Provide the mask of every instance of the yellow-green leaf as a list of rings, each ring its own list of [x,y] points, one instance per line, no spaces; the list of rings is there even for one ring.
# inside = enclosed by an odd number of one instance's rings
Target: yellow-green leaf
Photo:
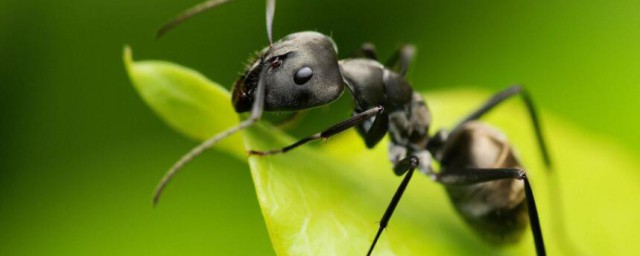
[[[197,71],[165,61],[133,61],[130,47],[125,47],[123,56],[126,69],[135,88],[147,105],[164,121],[170,126],[190,138],[197,140],[203,140],[210,137],[223,130],[237,124],[238,119],[230,103],[229,91],[211,81]],[[240,136],[233,136],[219,143],[216,148],[222,148],[237,156],[246,156]]]
[[[544,168],[530,121],[521,102],[513,99],[487,116],[486,121],[498,127],[508,135],[520,154],[532,181],[538,202],[548,255],[623,255],[640,251],[640,246],[633,242],[640,223],[636,196],[640,187],[638,176],[638,161],[621,147],[595,134],[587,132],[543,111],[543,123],[555,165],[550,175]],[[361,255],[365,253],[377,229],[377,224],[400,180],[392,172],[386,156],[386,142],[371,151],[367,150],[355,132],[351,131],[330,141],[321,147],[303,147],[283,155],[250,158],[251,169],[262,209],[276,251],[284,255]],[[536,255],[531,234],[527,233],[518,244],[500,247],[486,243],[470,230],[453,209],[442,186],[418,175],[413,179],[390,224],[390,228],[384,232],[375,252],[379,255]],[[435,128],[450,127],[465,114],[490,97],[489,93],[471,91],[426,92],[425,97],[433,112]],[[247,132],[247,143],[251,149],[266,149],[285,145],[294,141],[274,128],[265,127]]]
[[[267,157],[248,157],[259,201],[275,251],[281,255],[364,255],[377,229],[377,224],[400,180],[393,173],[386,155],[386,141],[368,151],[355,132],[349,131],[318,147],[308,145],[284,154]],[[519,100],[512,100],[491,113],[484,120],[503,130],[514,144],[529,173],[537,199],[548,255],[626,255],[640,251],[640,245],[634,241],[640,222],[636,196],[639,192],[640,180],[636,171],[639,165],[633,155],[608,139],[586,131],[542,110],[542,122],[555,167],[550,174],[544,169],[526,112]],[[497,246],[486,243],[470,230],[453,209],[442,186],[416,173],[374,253],[378,255],[536,255],[529,232],[515,245]],[[174,100],[158,100],[153,97],[171,98],[173,93],[184,96],[185,87],[217,87],[197,73],[165,62],[138,62],[134,64],[126,57],[132,79],[137,87],[156,86],[169,89],[138,89],[150,106],[160,114],[168,112],[183,118],[196,117],[177,130],[200,139],[236,123],[227,93],[223,93],[221,88],[201,90],[194,94],[186,94],[179,104],[165,104]],[[424,93],[433,114],[434,129],[451,127],[457,120],[487,99],[490,93],[462,90]],[[252,149],[271,149],[292,143],[294,139],[278,129],[263,123],[245,131],[245,145]],[[220,150],[232,152],[239,157],[245,155],[236,143],[220,144]],[[190,126],[212,129],[206,136],[194,136]],[[203,116],[203,109],[221,109]],[[165,78],[181,72],[180,78]],[[197,107],[183,107],[193,101]],[[171,124],[172,118],[162,117]]]

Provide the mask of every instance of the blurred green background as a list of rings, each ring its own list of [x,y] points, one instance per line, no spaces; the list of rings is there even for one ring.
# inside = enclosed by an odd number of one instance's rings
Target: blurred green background
[[[170,130],[146,107],[131,87],[120,60],[124,44],[132,45],[135,59],[166,59],[197,69],[216,82],[230,86],[242,70],[249,54],[267,45],[264,21],[264,0],[239,0],[196,18],[173,31],[161,40],[154,40],[154,32],[162,23],[198,1],[0,1],[0,112],[2,116],[0,178],[0,255],[273,255],[246,163],[218,153],[209,153],[195,162],[172,185],[159,207],[151,208],[151,192],[164,171],[195,143]],[[542,1],[396,1],[280,0],[277,7],[273,33],[276,38],[301,30],[315,30],[332,35],[345,58],[363,42],[375,42],[383,59],[402,43],[409,42],[418,45],[418,55],[409,77],[417,89],[426,91],[473,87],[494,91],[515,83],[524,83],[531,92],[542,111],[557,114],[636,153],[640,151],[640,122],[637,118],[640,92],[640,1],[604,1],[572,2]]]

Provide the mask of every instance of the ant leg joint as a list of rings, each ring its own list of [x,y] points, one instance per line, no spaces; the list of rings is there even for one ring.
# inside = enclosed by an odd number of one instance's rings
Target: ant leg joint
[[[518,179],[523,180],[527,179],[527,176],[525,171],[520,169],[518,171]]]
[[[405,158],[400,161],[395,165],[393,169],[395,174],[399,176],[400,176],[406,173],[407,171],[412,170],[419,166],[420,162],[418,157],[413,155],[410,156]]]
[[[418,158],[419,157],[413,156],[411,156],[410,160],[410,164],[411,168],[415,168],[419,166],[420,162]]]

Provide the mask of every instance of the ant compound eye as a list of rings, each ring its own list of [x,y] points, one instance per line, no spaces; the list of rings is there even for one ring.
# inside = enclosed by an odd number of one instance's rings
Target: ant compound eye
[[[307,67],[302,67],[304,68],[300,68],[294,75],[294,82],[299,85],[301,85],[305,83],[310,80],[313,74],[313,72],[311,68]]]

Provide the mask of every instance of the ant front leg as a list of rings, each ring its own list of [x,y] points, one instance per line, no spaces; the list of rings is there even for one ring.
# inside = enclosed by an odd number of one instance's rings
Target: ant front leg
[[[311,141],[322,139],[326,139],[334,135],[344,131],[359,124],[372,117],[378,116],[383,112],[384,108],[381,106],[377,106],[357,114],[348,119],[341,122],[323,131],[304,138],[288,146],[281,148],[272,150],[264,151],[250,150],[249,153],[251,155],[257,155],[261,156],[277,154],[286,152]]]
[[[530,225],[534,239],[537,255],[542,256],[546,254],[543,237],[541,229],[536,205],[532,189],[525,172],[523,170],[516,168],[470,168],[468,169],[443,172],[437,175],[436,181],[447,186],[460,186],[469,185],[492,181],[503,179],[516,179],[524,181],[525,198],[527,205]]]
[[[451,130],[450,134],[453,134],[457,132],[467,123],[478,119],[501,103],[515,95],[521,95],[526,107],[535,130],[536,136],[546,167],[551,168],[551,161],[542,131],[536,109],[530,96],[526,90],[521,85],[514,85],[496,94],[488,100],[476,110],[462,120]]]

